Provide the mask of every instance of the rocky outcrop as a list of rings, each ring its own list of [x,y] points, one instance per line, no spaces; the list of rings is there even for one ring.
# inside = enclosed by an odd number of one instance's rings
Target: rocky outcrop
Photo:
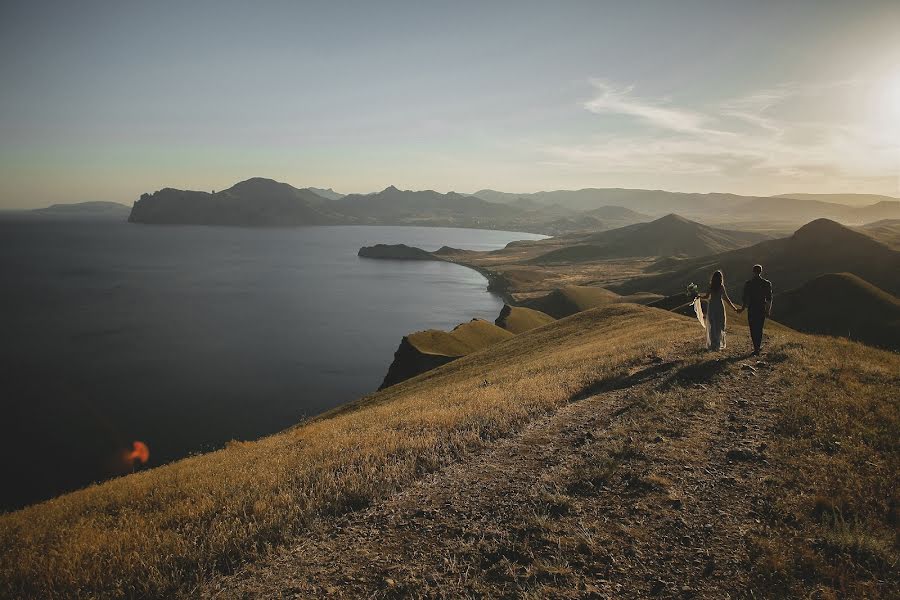
[[[358,252],[358,257],[378,259],[403,260],[441,260],[432,253],[416,247],[408,246],[404,244],[377,244],[373,246],[363,246]]]
[[[461,357],[511,338],[514,334],[482,319],[473,319],[472,321],[459,325],[449,332],[438,330],[427,330],[414,333],[404,337],[395,353],[393,361],[379,389],[383,389],[411,378]]]

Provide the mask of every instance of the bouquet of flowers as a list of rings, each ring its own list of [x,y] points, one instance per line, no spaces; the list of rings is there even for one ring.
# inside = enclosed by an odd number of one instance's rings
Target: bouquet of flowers
[[[699,293],[697,284],[693,283],[689,283],[687,286],[686,295],[692,299],[698,296]]]

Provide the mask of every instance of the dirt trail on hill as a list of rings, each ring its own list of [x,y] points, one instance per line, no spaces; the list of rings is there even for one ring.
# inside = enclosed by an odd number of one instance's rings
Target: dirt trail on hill
[[[597,598],[674,597],[730,598],[751,596],[745,537],[759,522],[754,510],[758,500],[772,491],[764,472],[778,401],[769,384],[780,364],[748,357],[743,343],[720,354],[705,354],[692,341],[649,356],[626,377],[584,391],[554,414],[531,423],[516,435],[493,443],[455,464],[364,510],[321,522],[297,543],[231,575],[211,581],[201,592],[205,598],[289,597],[464,598],[472,597]]]

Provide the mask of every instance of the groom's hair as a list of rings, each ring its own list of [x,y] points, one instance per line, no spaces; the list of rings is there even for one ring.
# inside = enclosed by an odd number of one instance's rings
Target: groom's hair
[[[757,264],[753,266],[753,272],[758,275],[761,274],[762,270],[762,266],[759,264]]]

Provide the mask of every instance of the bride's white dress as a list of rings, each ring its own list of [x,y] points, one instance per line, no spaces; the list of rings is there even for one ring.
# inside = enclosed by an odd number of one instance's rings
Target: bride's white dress
[[[710,292],[707,315],[707,342],[709,350],[720,350],[726,347],[725,333],[726,323],[726,316],[723,297],[724,288]]]
[[[727,320],[724,305],[724,288],[710,293],[708,313],[704,316],[702,311],[702,307],[699,297],[694,300],[694,309],[698,319],[705,328],[707,341],[707,348],[711,350],[720,350],[726,347],[725,329]]]

